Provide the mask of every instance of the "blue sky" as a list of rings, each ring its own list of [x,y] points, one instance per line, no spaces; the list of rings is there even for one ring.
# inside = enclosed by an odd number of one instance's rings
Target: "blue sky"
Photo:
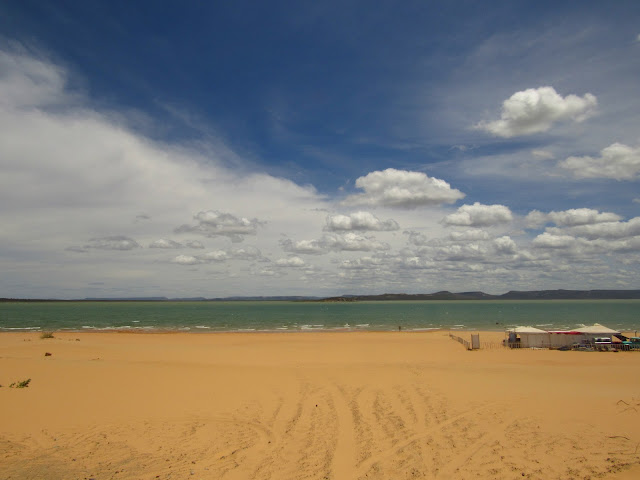
[[[0,4],[0,90],[2,113],[0,217],[6,227],[0,234],[0,296],[69,298],[149,295],[196,296],[410,292],[563,288],[640,288],[640,188],[640,94],[640,5],[635,2],[375,2],[50,2],[22,0]]]

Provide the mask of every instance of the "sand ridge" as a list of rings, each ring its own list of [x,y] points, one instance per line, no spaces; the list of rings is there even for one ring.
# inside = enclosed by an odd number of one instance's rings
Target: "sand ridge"
[[[0,478],[193,479],[311,479],[494,478],[499,479],[638,478],[640,463],[640,390],[635,381],[640,365],[640,352],[604,353],[542,351],[514,351],[498,348],[469,352],[443,332],[391,332],[315,333],[285,334],[178,334],[56,333],[54,339],[40,339],[36,333],[0,333]],[[32,378],[28,389],[8,389],[10,381]],[[499,343],[503,334],[482,333],[482,339]]]

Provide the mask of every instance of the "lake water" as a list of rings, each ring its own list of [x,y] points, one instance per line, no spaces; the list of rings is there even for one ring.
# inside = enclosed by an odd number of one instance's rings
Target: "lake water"
[[[581,325],[597,323],[623,331],[640,330],[640,300],[596,300],[538,301],[409,301],[330,303],[310,302],[93,302],[0,302],[0,331],[41,330],[67,330],[80,331],[126,329],[147,331],[162,330],[180,330],[194,332],[251,331],[371,330],[384,331],[398,330],[399,325],[404,330],[443,329],[478,330],[503,330],[511,326],[530,325],[545,329],[571,329]]]

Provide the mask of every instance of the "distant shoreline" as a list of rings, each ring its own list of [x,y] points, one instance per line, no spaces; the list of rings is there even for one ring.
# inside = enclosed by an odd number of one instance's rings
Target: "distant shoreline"
[[[629,300],[640,299],[640,290],[572,290],[559,289],[555,290],[523,291],[511,291],[501,295],[493,295],[478,291],[453,293],[448,291],[444,291],[428,294],[389,293],[374,295],[347,295],[328,297],[306,296],[238,296],[214,298],[197,297],[185,298],[151,297],[84,298],[80,299],[62,299],[0,298],[0,303],[5,302],[226,302],[259,301],[328,302],[397,301],[427,301],[490,300]]]

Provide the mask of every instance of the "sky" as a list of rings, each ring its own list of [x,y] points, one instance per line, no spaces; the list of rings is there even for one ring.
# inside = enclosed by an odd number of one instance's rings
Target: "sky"
[[[0,297],[27,298],[201,297],[407,293],[564,289],[640,289],[640,3],[635,1],[346,1],[197,2],[93,0],[89,1],[4,0],[0,8]]]

